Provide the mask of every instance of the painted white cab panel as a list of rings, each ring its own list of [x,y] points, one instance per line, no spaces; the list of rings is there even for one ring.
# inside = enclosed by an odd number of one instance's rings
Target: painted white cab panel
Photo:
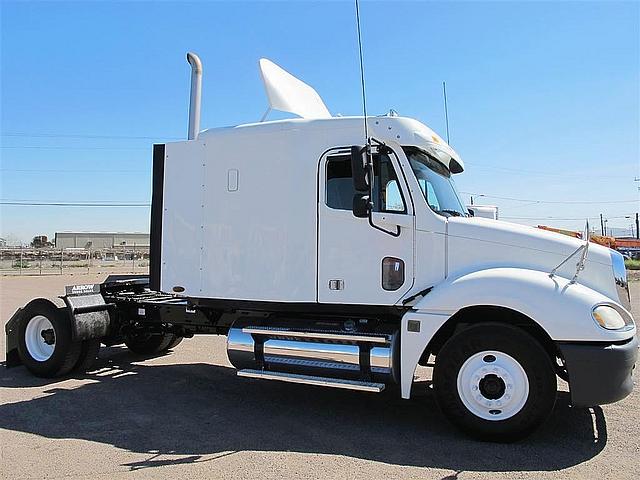
[[[556,233],[535,228],[506,222],[479,218],[467,218],[453,217],[448,219],[448,275],[454,278],[473,271],[499,267],[511,267],[550,272],[581,245],[583,241]],[[591,242],[584,270],[578,275],[578,283],[589,287],[613,299],[617,298],[616,287],[614,283],[609,249]],[[556,273],[571,279],[575,273],[579,255],[571,259]]]
[[[401,326],[401,343],[400,362],[401,396],[406,399],[410,398],[411,388],[413,382],[413,378],[420,358],[429,342],[446,321],[450,318],[450,315],[442,313],[434,313],[414,312],[412,311],[405,314],[402,319]],[[408,326],[409,321],[418,322],[419,326],[419,331],[409,331]]]
[[[547,272],[510,268],[494,268],[475,272],[456,278],[450,278],[438,285],[415,305],[415,310],[404,314],[401,325],[401,392],[403,398],[409,398],[414,374],[420,357],[437,331],[457,312],[464,308],[483,305],[504,307],[524,314],[537,323],[556,341],[596,341],[609,343],[628,339],[636,334],[636,327],[622,331],[606,330],[597,325],[590,314],[594,306],[601,303],[612,304],[611,299],[583,285],[572,283],[567,279],[557,276],[550,278]],[[408,331],[408,321],[420,322],[420,332]]]
[[[415,309],[423,313],[451,315],[465,307],[484,305],[505,307],[526,315],[537,323],[556,341],[594,341],[611,342],[628,339],[635,334],[635,328],[624,331],[605,330],[595,323],[591,315],[592,308],[599,303],[614,303],[611,298],[578,283],[571,283],[568,279],[558,276],[550,278],[547,272],[515,268],[492,268],[474,272],[455,278],[450,278],[438,285],[415,305]]]
[[[202,142],[192,141],[165,144],[165,153],[162,233],[161,259],[161,291],[172,292],[174,287],[183,287],[185,295],[197,296],[200,291],[200,260],[202,233],[202,196],[204,149]]]
[[[325,303],[392,305],[401,300],[413,284],[414,274],[414,219],[411,205],[407,206],[408,213],[373,213],[373,221],[379,226],[393,232],[400,227],[400,235],[395,237],[372,227],[367,218],[356,218],[351,211],[331,208],[326,203],[326,161],[331,155],[322,158],[319,170],[320,193],[318,207],[319,228],[318,233],[318,302]],[[382,289],[382,262],[385,257],[394,257],[403,260],[404,264],[405,277],[403,285],[397,290],[389,291]],[[391,159],[399,178],[400,187],[406,199],[408,194],[395,158]],[[332,281],[340,281],[341,289],[329,288]]]
[[[316,298],[316,169],[305,161],[295,161],[299,155],[314,155],[314,151],[303,151],[299,149],[295,132],[290,132],[286,142],[282,133],[262,137],[255,134],[232,134],[223,141],[207,140],[204,176],[203,213],[202,275],[200,297],[289,302],[313,302]]]

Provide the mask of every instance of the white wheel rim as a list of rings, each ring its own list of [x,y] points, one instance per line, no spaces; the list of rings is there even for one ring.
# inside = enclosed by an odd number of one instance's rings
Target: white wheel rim
[[[493,421],[505,420],[512,417],[521,411],[528,398],[529,392],[529,383],[527,375],[520,363],[508,354],[497,351],[482,351],[473,355],[466,360],[459,371],[457,379],[457,386],[459,397],[466,408],[475,415],[483,419]]]
[[[51,322],[45,317],[41,315],[37,315],[32,318],[27,325],[25,331],[25,341],[26,347],[29,353],[34,360],[41,362],[47,361],[53,354],[55,347],[55,331]]]

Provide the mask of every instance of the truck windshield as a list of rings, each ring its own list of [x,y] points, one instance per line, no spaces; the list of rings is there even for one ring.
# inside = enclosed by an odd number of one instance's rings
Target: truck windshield
[[[468,212],[460,199],[454,182],[448,169],[438,161],[426,153],[415,147],[403,147],[409,161],[415,176],[421,188],[423,194],[430,208],[437,213],[446,216],[469,216]]]

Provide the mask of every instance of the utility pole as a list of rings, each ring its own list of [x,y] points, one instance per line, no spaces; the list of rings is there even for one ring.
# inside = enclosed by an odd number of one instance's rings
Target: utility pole
[[[639,214],[640,213],[636,212],[635,217],[635,223],[636,239],[640,239],[640,227]]]
[[[603,214],[601,212],[600,216],[601,228],[601,235],[603,236],[605,235],[604,228],[603,218]]]

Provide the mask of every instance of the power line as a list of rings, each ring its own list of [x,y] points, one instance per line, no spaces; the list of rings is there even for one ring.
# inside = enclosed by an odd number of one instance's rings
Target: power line
[[[42,202],[63,203],[67,202],[74,203],[85,203],[100,204],[117,203],[140,204],[145,204],[148,202],[141,200],[142,201],[128,200],[115,200],[111,199],[107,200],[76,200],[44,199],[35,199],[13,198],[5,198],[0,200],[0,202]]]
[[[82,168],[72,169],[22,169],[0,168],[0,171],[7,172],[34,173],[149,173],[149,170],[121,170],[113,169],[91,170],[86,169]]]
[[[56,146],[38,145],[16,146],[8,146],[2,145],[0,148],[5,149],[32,149],[55,150],[149,150],[149,148],[141,147],[108,147],[86,146]]]
[[[135,140],[179,140],[183,137],[167,136],[104,135],[94,134],[70,134],[48,133],[9,132],[1,134],[2,137],[50,138],[89,139]],[[572,177],[591,178],[597,177],[597,179],[608,178],[616,179],[629,178],[625,175],[590,175],[575,173],[565,174],[528,170],[524,170],[513,168],[489,165],[484,165],[473,162],[465,161],[465,164],[473,166],[476,168],[492,170],[515,174],[522,174],[555,177],[565,177],[570,174]],[[53,146],[2,146],[2,148],[16,149],[25,148],[60,149],[111,149],[116,147],[75,147]],[[443,88],[444,94],[446,97],[446,87],[443,81]]]
[[[632,203],[639,202],[639,199],[627,200],[614,200],[592,201],[574,201],[570,200],[560,201],[526,199],[500,196],[468,192],[460,192],[468,195],[512,201],[529,202],[532,204],[611,204]]]
[[[541,217],[523,216],[501,216],[500,218],[506,219],[519,220],[573,220],[598,219],[601,217],[597,216],[585,217],[587,216],[579,217],[565,217],[545,216]],[[616,216],[607,216],[604,218],[611,219],[618,219],[631,218],[632,214],[628,215]]]
[[[85,203],[81,202],[33,202],[11,201],[0,201],[0,205],[11,206],[42,206],[65,207],[149,207],[150,203],[95,203],[89,202]]]
[[[89,139],[139,140],[152,140],[165,139],[178,140],[182,139],[181,137],[165,136],[141,136],[119,135],[103,135],[81,134],[67,134],[45,133],[12,132],[10,133],[4,133],[0,136],[7,137],[18,137],[41,138],[66,138]]]
[[[474,166],[475,169],[500,171],[501,172],[520,175],[532,175],[550,177],[558,178],[559,177],[566,178],[567,176],[584,178],[595,179],[599,180],[603,178],[620,179],[628,179],[629,175],[601,175],[599,174],[593,175],[570,173],[555,173],[536,171],[516,169],[512,168],[478,164],[474,162],[465,161],[466,165]]]

